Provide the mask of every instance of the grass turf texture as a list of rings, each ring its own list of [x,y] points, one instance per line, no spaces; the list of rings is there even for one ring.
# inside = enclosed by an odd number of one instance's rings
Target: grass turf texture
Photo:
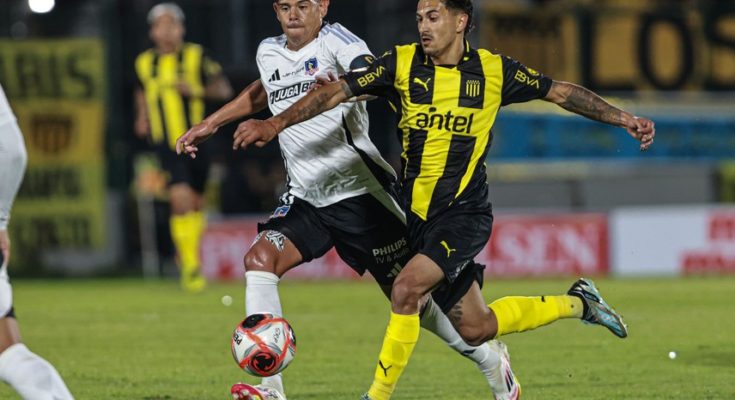
[[[241,284],[214,285],[201,295],[183,294],[174,282],[146,282],[130,280],[88,281],[14,281],[15,303],[25,343],[56,366],[78,399],[228,399],[230,385],[239,381],[258,382],[240,371],[230,356],[229,342],[232,329],[243,317],[243,292]],[[628,340],[617,339],[605,329],[568,320],[531,332],[504,337],[509,346],[515,371],[522,384],[525,399],[735,399],[735,304],[735,277],[676,280],[596,280],[607,300],[623,314],[631,329]],[[286,315],[296,331],[298,349],[296,359],[284,373],[289,399],[356,399],[369,386],[388,315],[388,305],[374,284],[363,282],[337,283],[284,283],[280,287]],[[394,395],[394,399],[487,399],[491,396],[484,378],[471,362],[455,354],[431,334],[423,329],[419,343]],[[524,295],[564,293],[573,280],[491,281],[484,291],[488,301],[507,294]],[[18,399],[8,386],[0,384],[0,399]],[[235,298],[232,307],[222,306],[221,297],[227,293]],[[667,357],[672,349],[679,356],[673,361]]]

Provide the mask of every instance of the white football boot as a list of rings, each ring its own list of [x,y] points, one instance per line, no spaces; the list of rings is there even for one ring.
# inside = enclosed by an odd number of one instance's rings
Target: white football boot
[[[521,394],[521,387],[520,383],[516,378],[511,368],[509,353],[505,344],[497,340],[492,340],[487,343],[495,353],[499,354],[500,358],[499,372],[496,376],[496,382],[491,382],[491,386],[496,400],[516,400],[520,398]]]
[[[238,383],[232,386],[231,390],[232,400],[286,400],[286,397],[275,389],[259,385],[251,385],[243,383]]]

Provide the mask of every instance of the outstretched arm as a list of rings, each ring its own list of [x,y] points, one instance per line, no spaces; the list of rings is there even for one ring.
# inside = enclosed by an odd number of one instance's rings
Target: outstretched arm
[[[261,111],[267,107],[267,96],[261,81],[257,80],[249,85],[234,99],[209,116],[200,123],[194,126],[177,140],[176,150],[178,154],[187,153],[194,159],[198,150],[197,146],[215,133],[222,126],[233,121],[251,114]]]
[[[261,147],[268,143],[282,131],[288,127],[307,120],[335,107],[343,101],[353,96],[352,91],[346,81],[340,79],[339,81],[325,85],[311,92],[283,112],[264,121],[251,119],[240,124],[234,135],[233,149],[245,148],[251,144]]]
[[[641,151],[647,150],[653,143],[655,135],[655,126],[651,120],[633,115],[612,105],[590,90],[576,84],[560,81],[554,81],[547,95],[544,99],[554,103],[567,110],[594,120],[625,128],[632,137],[641,142],[640,147]]]

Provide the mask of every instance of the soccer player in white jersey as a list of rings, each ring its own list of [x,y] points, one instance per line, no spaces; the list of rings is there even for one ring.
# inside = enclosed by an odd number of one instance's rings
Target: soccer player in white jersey
[[[277,286],[282,275],[296,266],[322,256],[334,246],[343,260],[360,274],[369,271],[388,297],[396,274],[413,254],[407,246],[405,218],[401,208],[390,194],[395,175],[368,137],[368,115],[363,101],[345,103],[330,111],[290,128],[280,136],[280,146],[288,174],[288,191],[281,197],[281,203],[267,222],[258,225],[259,234],[244,259],[246,274],[246,315],[265,312],[281,316],[282,312]],[[236,98],[179,138],[176,151],[196,157],[197,145],[212,135],[223,125],[269,107],[274,115],[283,111],[305,95],[319,74],[339,74],[369,66],[373,57],[365,42],[340,25],[323,23],[330,0],[276,0],[273,6],[285,34],[262,41],[256,53],[260,79],[252,83]],[[495,342],[476,347],[465,344],[451,325],[445,314],[458,299],[448,296],[447,292],[428,299],[422,317],[422,325],[442,338],[451,348],[473,360],[485,375],[497,399],[506,399],[513,388],[507,388],[506,379],[512,372],[502,344]],[[281,374],[263,380],[261,385],[236,384],[232,389],[234,399],[285,399]],[[482,278],[482,266],[478,266],[459,285],[471,285]]]
[[[1,86],[0,87],[0,380],[5,381],[25,400],[65,400],[73,398],[59,374],[51,364],[28,349],[21,341],[20,333],[12,304],[12,288],[9,281],[7,270],[9,262],[11,246],[7,230],[11,207],[23,177],[27,160],[27,156],[22,135]]]

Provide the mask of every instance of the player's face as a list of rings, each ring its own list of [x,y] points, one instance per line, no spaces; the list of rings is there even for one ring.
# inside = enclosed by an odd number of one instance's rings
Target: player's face
[[[447,50],[454,41],[458,39],[458,36],[463,36],[466,19],[466,15],[449,10],[441,0],[420,0],[417,7],[416,18],[422,47],[425,53],[430,56],[435,57],[440,55]]]
[[[274,4],[274,10],[285,34],[290,42],[301,43],[307,42],[314,38],[318,33],[322,23],[323,18],[326,14],[329,3],[329,0],[277,0]]]
[[[183,24],[173,16],[169,14],[162,14],[152,23],[150,30],[150,38],[157,47],[170,50],[179,46],[183,41],[185,30]]]

